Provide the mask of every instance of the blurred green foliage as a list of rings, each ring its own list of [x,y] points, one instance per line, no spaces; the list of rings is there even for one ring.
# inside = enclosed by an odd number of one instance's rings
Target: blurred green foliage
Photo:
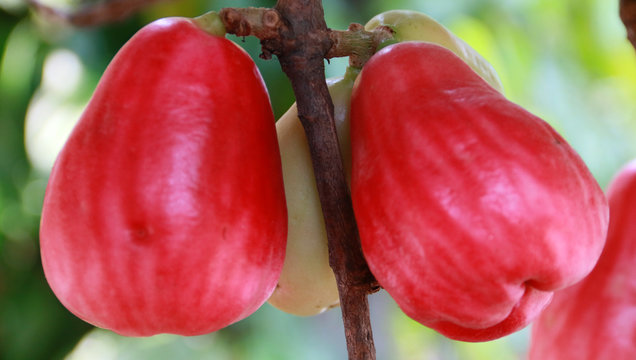
[[[144,339],[124,338],[104,330],[94,330],[62,307],[49,289],[41,269],[38,248],[39,213],[49,168],[56,151],[88,100],[101,74],[114,54],[136,30],[156,18],[168,16],[195,16],[207,11],[228,6],[272,6],[276,1],[200,0],[181,0],[154,5],[125,21],[95,28],[75,29],[49,23],[45,18],[32,14],[20,0],[0,0],[0,359],[14,360],[63,359],[72,351],[70,359],[319,359],[345,358],[344,334],[337,309],[312,318],[298,318],[278,311],[267,305],[248,319],[213,334],[191,338],[164,335]],[[625,39],[625,31],[618,18],[618,1],[594,0],[463,0],[442,2],[434,0],[324,0],[328,26],[342,30],[352,22],[363,23],[377,13],[392,9],[412,9],[427,13],[451,29],[485,56],[499,72],[508,97],[551,123],[579,152],[603,187],[618,168],[636,154],[636,55]],[[522,359],[529,339],[527,330],[497,341],[483,344],[460,343],[448,340],[405,317],[385,293],[371,296],[373,322],[379,359]],[[276,62],[260,60],[258,40],[229,37],[248,50],[258,65],[268,86],[275,113],[280,116],[294,100],[289,84]],[[334,59],[327,66],[327,76],[342,75],[347,59]]]

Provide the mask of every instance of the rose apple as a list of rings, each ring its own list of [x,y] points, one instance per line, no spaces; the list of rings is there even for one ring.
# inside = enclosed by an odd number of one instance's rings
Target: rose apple
[[[567,289],[556,293],[552,302],[533,325],[529,359],[534,360],[592,360],[601,359],[624,360],[636,359],[636,269],[636,159],[619,171],[609,186],[607,192],[611,215],[606,245],[594,270],[581,282]]]
[[[286,259],[278,286],[269,301],[272,305],[286,312],[298,315],[314,315],[338,304],[339,300],[335,278],[328,262],[328,249],[325,226],[323,218],[307,141],[294,104],[276,123],[281,152],[289,219],[289,228]],[[500,90],[501,86],[497,75],[491,66],[473,49],[433,19],[423,14],[411,11],[389,11],[371,19],[365,28],[370,31],[380,25],[392,27],[396,41],[409,41],[413,40],[435,42],[447,47],[465,59],[473,69],[490,82],[493,87]],[[334,105],[335,123],[345,170],[350,179],[351,163],[351,155],[349,135],[349,107],[351,90],[359,69],[348,68],[344,77],[327,80],[331,97]]]
[[[227,39],[208,34],[187,18],[168,18],[151,23],[142,29],[120,50],[106,70],[89,104],[56,161],[46,190],[41,223],[41,255],[47,280],[60,301],[74,314],[90,323],[124,335],[143,336],[164,333],[195,335],[211,332],[248,316],[266,301],[276,285],[284,259],[287,219],[280,159],[273,116],[265,86],[255,65],[246,53]]]
[[[575,283],[591,271],[603,247],[608,221],[608,209],[604,195],[578,154],[545,122],[506,99],[449,50],[431,43],[405,42],[386,47],[371,57],[358,77],[351,97],[352,198],[363,250],[372,273],[407,315],[451,338],[466,341],[486,341],[506,335],[527,325],[549,302],[553,292]]]

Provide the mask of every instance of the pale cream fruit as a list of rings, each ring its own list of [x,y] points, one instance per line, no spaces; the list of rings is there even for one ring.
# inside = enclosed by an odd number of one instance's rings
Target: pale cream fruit
[[[278,121],[276,125],[281,154],[288,211],[288,238],[285,261],[278,285],[268,302],[275,307],[289,313],[302,316],[315,315],[339,304],[339,298],[335,278],[329,265],[327,239],[325,227],[315,181],[309,149],[303,128],[298,117],[295,103]],[[351,166],[351,153],[349,140],[349,102],[352,86],[358,71],[350,69],[343,78],[328,79],[327,82],[334,105],[335,113],[335,121],[345,168],[350,174]]]
[[[304,131],[297,114],[296,103],[276,123],[281,155],[288,213],[288,237],[285,261],[278,285],[268,302],[275,307],[289,313],[302,316],[315,315],[338,305],[339,299],[335,277],[329,265],[327,237],[308,146]],[[489,63],[473,49],[443,26],[424,14],[408,11],[389,11],[373,18],[366,25],[367,31],[381,25],[388,26],[395,32],[394,36],[396,41],[425,41],[439,44],[456,53],[497,90],[501,91],[501,84],[497,75]],[[351,91],[359,70],[348,68],[345,77],[327,80],[334,107],[335,120],[345,172],[349,181],[351,170],[351,160],[349,110]]]

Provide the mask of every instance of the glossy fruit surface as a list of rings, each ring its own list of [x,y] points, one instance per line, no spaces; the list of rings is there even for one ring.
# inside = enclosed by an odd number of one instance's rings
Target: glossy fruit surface
[[[607,230],[608,210],[604,194],[578,155],[548,124],[507,100],[478,76],[458,57],[448,50],[434,44],[409,42],[386,47],[371,58],[358,77],[351,99],[352,197],[364,254],[373,274],[408,316],[452,338],[467,341],[486,341],[506,335],[528,325],[548,303],[554,291],[571,285],[589,273],[600,255]]]
[[[89,104],[58,158],[51,174],[45,197],[41,227],[41,249],[43,265],[48,282],[59,299],[70,311],[88,322],[124,335],[145,336],[160,333],[195,335],[211,332],[248,316],[265,302],[275,287],[284,259],[287,219],[281,167],[273,116],[265,86],[255,65],[246,53],[227,39],[209,35],[186,18],[169,18],[156,21],[140,30],[117,54],[105,72]]]
[[[606,246],[594,270],[581,282],[567,289],[556,293],[552,302],[532,326],[532,335],[529,359],[534,360],[589,360],[604,359],[621,360],[636,359],[636,161],[632,161],[619,172],[610,184],[607,191],[610,209],[610,222]]]
[[[294,104],[277,122],[278,141],[280,145],[289,217],[289,228],[286,259],[279,283],[269,302],[280,310],[297,315],[315,315],[337,305],[339,301],[335,279],[328,262],[328,247],[325,227],[323,218],[307,141]],[[423,14],[411,11],[391,11],[377,15],[365,25],[368,31],[380,25],[391,27],[395,33],[396,41],[423,41],[437,43],[450,49],[460,56],[495,88],[501,92],[501,85],[494,69],[472,48],[433,19]],[[359,69],[348,68],[344,77],[327,80],[331,97],[334,105],[335,123],[346,175],[350,180],[351,166],[351,157],[349,109],[351,91]]]
[[[408,10],[391,10],[377,15],[367,22],[365,29],[370,31],[380,26],[386,26],[390,28],[394,31],[394,42],[417,41],[423,41],[437,44],[442,46],[453,52],[458,56],[494,88],[500,92],[503,92],[503,87],[497,74],[490,63],[487,62],[482,56],[463,40],[455,35],[448,29],[427,15],[419,12]]]

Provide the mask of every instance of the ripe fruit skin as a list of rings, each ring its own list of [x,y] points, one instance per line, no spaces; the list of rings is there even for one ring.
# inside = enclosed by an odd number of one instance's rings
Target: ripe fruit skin
[[[355,82],[351,103],[352,197],[364,254],[374,275],[407,315],[451,338],[466,341],[488,341],[508,334],[528,325],[549,302],[553,291],[569,286],[582,278],[592,269],[603,247],[608,221],[608,211],[604,194],[578,155],[548,124],[507,100],[472,71],[453,53],[437,45],[425,43],[400,43],[383,49],[370,59]]]
[[[479,53],[441,24],[425,14],[414,11],[406,10],[391,10],[377,15],[366,23],[365,30],[371,31],[379,26],[386,26],[390,28],[394,31],[394,42],[417,41],[424,41],[441,45],[454,53],[458,56],[495,89],[503,93],[503,87],[497,74],[490,63],[487,62]]]
[[[184,18],[169,18],[156,21],[140,30],[117,54],[105,72],[88,106],[59,156],[51,174],[45,197],[41,225],[41,255],[47,280],[60,301],[74,314],[92,324],[129,336],[145,336],[161,333],[195,335],[211,332],[248,316],[265,302],[275,287],[284,259],[287,219],[281,168],[273,116],[265,86],[254,63],[244,51],[226,39],[209,35]]]
[[[338,305],[339,301],[335,277],[328,263],[328,247],[325,227],[307,141],[294,104],[278,121],[276,126],[281,153],[286,196],[289,215],[289,227],[286,259],[277,288],[268,302],[280,310],[296,315],[305,316],[315,315]],[[432,42],[446,46],[460,56],[496,89],[501,91],[501,84],[495,70],[476,51],[433,19],[423,14],[411,11],[390,11],[378,15],[367,23],[366,29],[370,31],[380,25],[392,27],[396,41],[409,41],[413,40]],[[347,179],[351,177],[351,155],[349,110],[351,90],[360,69],[349,67],[344,77],[327,80],[331,97],[334,105],[335,123]]]
[[[607,192],[611,215],[606,245],[594,270],[581,282],[567,289],[556,293],[552,302],[533,325],[529,359],[534,360],[592,360],[601,359],[624,360],[636,359],[636,267],[636,159],[620,170],[609,186]]]

